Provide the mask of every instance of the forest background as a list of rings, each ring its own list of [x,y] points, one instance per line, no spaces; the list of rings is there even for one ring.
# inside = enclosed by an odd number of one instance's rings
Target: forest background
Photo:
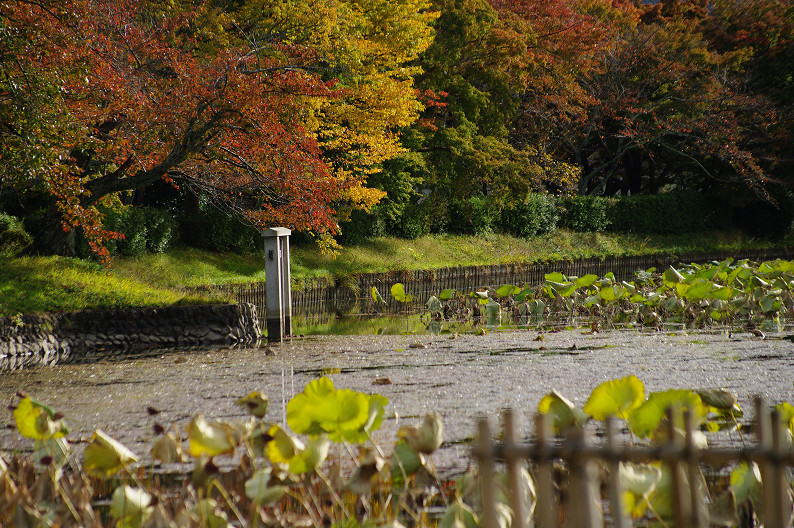
[[[624,0],[304,0],[277,2],[258,0],[114,0],[2,0],[0,4],[0,238],[6,254],[24,251],[99,258],[162,251],[176,240],[217,251],[252,251],[262,244],[256,228],[278,224],[298,231],[295,242],[314,240],[327,250],[386,234],[412,239],[430,233],[538,235],[560,226],[585,233],[607,230],[660,233],[736,227],[773,238],[790,233],[794,209],[791,190],[794,135],[794,4],[781,0],[666,0],[655,3]]]

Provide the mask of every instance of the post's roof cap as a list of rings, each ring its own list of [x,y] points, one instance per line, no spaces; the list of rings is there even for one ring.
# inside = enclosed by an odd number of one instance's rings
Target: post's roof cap
[[[271,237],[288,236],[291,234],[291,230],[287,228],[279,227],[268,228],[260,231],[260,232],[263,237]]]

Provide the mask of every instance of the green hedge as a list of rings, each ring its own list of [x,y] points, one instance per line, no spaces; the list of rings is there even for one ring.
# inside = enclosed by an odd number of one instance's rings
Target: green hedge
[[[728,204],[711,196],[694,193],[674,193],[655,195],[640,195],[620,198],[608,201],[607,217],[610,230],[640,233],[656,233],[660,234],[688,232],[714,228],[724,228],[731,225],[731,210]]]
[[[502,209],[500,225],[504,231],[518,237],[528,237],[548,233],[555,229],[559,220],[559,213],[555,199],[549,195],[531,194],[525,202],[514,204]]]
[[[603,231],[610,225],[610,219],[608,213],[610,206],[610,199],[597,196],[576,196],[563,199],[558,202],[559,206],[560,222],[561,226],[574,231],[583,232],[598,232]]]

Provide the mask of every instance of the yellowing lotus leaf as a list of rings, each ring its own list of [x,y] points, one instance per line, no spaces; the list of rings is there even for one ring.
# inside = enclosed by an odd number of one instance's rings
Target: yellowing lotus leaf
[[[327,431],[321,425],[324,420],[330,420],[335,421],[338,413],[337,402],[334,396],[336,391],[330,378],[324,377],[307,384],[302,393],[298,394],[287,403],[287,422],[290,428],[297,433],[302,434],[316,435]]]
[[[177,438],[174,432],[169,432],[156,440],[151,450],[152,458],[166,464],[178,462],[184,462],[184,454],[182,450],[181,442]]]
[[[108,435],[98,428],[94,433],[91,441],[83,452],[83,466],[87,473],[91,475],[103,477],[109,477],[115,474],[123,468],[138,461],[137,456],[125,446]]]
[[[189,451],[191,456],[198,457],[205,454],[211,457],[221,454],[231,454],[242,440],[244,436],[242,428],[227,422],[215,421],[209,422],[200,414],[195,416],[187,426],[187,431],[189,443]]]
[[[570,401],[554,389],[552,392],[543,397],[539,403],[537,411],[541,414],[549,414],[552,418],[552,424],[556,430],[562,429],[573,426],[579,427],[589,419],[589,416],[582,410],[578,408]]]
[[[630,411],[640,406],[645,398],[645,391],[644,384],[635,376],[631,375],[623,378],[602,383],[593,390],[582,410],[597,420],[604,420],[608,416],[615,416],[622,419],[627,419]]]
[[[144,490],[139,488],[134,488],[127,485],[122,485],[115,489],[112,495],[110,507],[110,515],[120,520],[117,526],[122,526],[125,528],[139,528],[149,517],[154,509],[151,505],[152,496]]]
[[[23,437],[39,440],[62,437],[69,433],[68,429],[61,419],[56,419],[56,415],[51,408],[28,397],[21,399],[13,413],[17,429]]]
[[[388,403],[388,399],[382,395],[376,394],[371,395],[364,395],[368,400],[368,415],[366,421],[358,428],[354,430],[346,430],[342,431],[338,434],[331,434],[331,439],[335,441],[343,440],[349,443],[362,443],[368,440],[371,432],[379,429],[382,424],[385,411],[385,407]]]
[[[260,506],[270,505],[278,501],[285,495],[288,490],[287,486],[279,485],[269,486],[271,478],[272,468],[265,468],[254,473],[251,478],[245,482],[244,488],[246,496]]]
[[[435,411],[426,415],[422,425],[416,426],[403,426],[398,431],[397,436],[405,441],[410,448],[418,453],[431,453],[440,447],[442,442],[443,429],[440,415]]]
[[[268,431],[268,435],[272,438],[265,446],[265,453],[272,463],[283,463],[288,464],[292,458],[299,454],[304,448],[303,444],[297,439],[293,437],[277,425],[273,425]]]
[[[267,412],[269,405],[269,400],[268,396],[259,391],[254,391],[249,394],[237,400],[236,405],[243,407],[253,416],[263,419]]]

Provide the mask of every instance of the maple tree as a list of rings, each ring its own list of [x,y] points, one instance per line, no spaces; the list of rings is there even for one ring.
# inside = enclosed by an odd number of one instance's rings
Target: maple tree
[[[365,179],[379,163],[400,151],[393,129],[411,122],[419,112],[410,73],[401,66],[426,47],[432,35],[427,23],[433,18],[422,1],[274,2],[168,2],[86,0],[48,1],[4,0],[0,6],[4,46],[0,86],[3,151],[0,192],[43,192],[55,198],[52,209],[65,231],[80,225],[97,252],[112,234],[103,228],[98,204],[110,204],[128,192],[162,179],[207,193],[256,225],[278,224],[319,233],[335,232],[338,207],[368,207],[383,194],[365,187]],[[69,251],[63,235],[51,239],[55,251]]]
[[[653,6],[615,5],[593,2],[571,3],[571,8],[594,18],[601,31],[597,39],[590,38],[584,46],[575,43],[583,52],[576,62],[583,67],[573,68],[567,85],[559,90],[563,95],[550,96],[544,82],[529,81],[517,129],[528,141],[546,141],[554,152],[578,164],[582,170],[577,192],[599,194],[655,192],[664,184],[673,184],[676,188],[704,190],[715,185],[735,185],[764,195],[769,176],[758,147],[779,116],[765,98],[744,89],[736,73],[742,70],[747,54],[715,51],[703,31],[710,15],[705,1],[666,0]],[[566,57],[554,48],[551,58]]]

